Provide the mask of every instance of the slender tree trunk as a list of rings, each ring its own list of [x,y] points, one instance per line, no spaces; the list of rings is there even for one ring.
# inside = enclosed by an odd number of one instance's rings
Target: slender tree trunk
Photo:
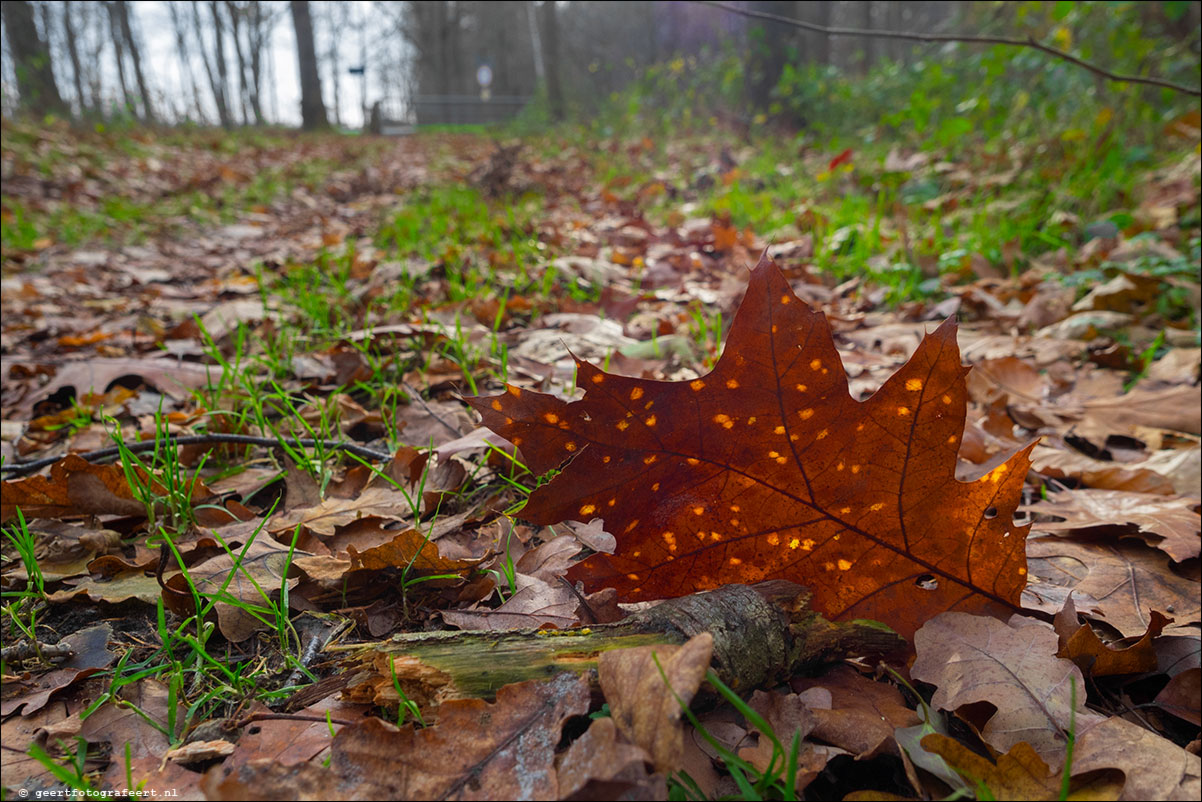
[[[888,30],[895,31],[903,30],[902,14],[904,9],[903,3],[897,2],[891,2],[887,4],[886,26]],[[901,40],[888,40],[885,45],[889,59],[896,61],[900,60],[904,51],[904,46]]]
[[[232,100],[229,90],[228,69],[225,53],[225,27],[220,15],[218,0],[210,0],[210,11],[213,21],[216,51],[216,58],[217,72],[223,95],[230,113],[231,123],[233,115]],[[244,106],[243,108],[242,121],[244,125],[247,121]]]
[[[83,40],[92,46],[85,51],[82,63],[86,72],[86,83],[89,95],[89,105],[93,112],[99,114],[103,112],[103,99],[100,75],[100,68],[107,39],[103,34],[103,21],[99,16],[103,13],[98,6],[92,4],[77,6],[83,14],[83,22],[79,30],[83,33],[90,32],[94,34],[90,40]]]
[[[341,81],[339,51],[340,40],[345,21],[344,17],[346,4],[339,3],[329,7],[329,15],[327,19],[329,39],[329,46],[327,50],[327,59],[330,65],[333,100],[333,113],[335,124],[342,127],[341,108]]]
[[[231,21],[231,30],[238,70],[239,99],[244,122],[250,122],[249,103],[250,81],[248,75],[248,68],[241,41],[242,27],[242,11],[232,0],[226,0],[226,9]]]
[[[561,80],[561,67],[559,42],[560,36],[557,10],[555,0],[544,0],[542,5],[543,31],[543,46],[546,62],[547,95],[552,118],[557,121],[564,119],[565,114]]]
[[[122,36],[130,54],[134,69],[136,81],[141,98],[141,104],[144,119],[151,123],[155,123],[155,115],[151,100],[151,96],[143,72],[139,50],[133,35],[128,4],[125,0],[116,0],[116,9]]]
[[[88,100],[84,92],[83,83],[82,68],[79,53],[73,7],[71,3],[63,3],[62,8],[62,23],[65,35],[64,35],[72,68],[74,89],[80,106],[81,115],[86,116],[91,112]]]
[[[181,82],[186,83],[190,90],[192,111],[187,116],[198,121],[202,119],[197,82],[192,68],[189,49],[187,43],[185,24],[181,17],[176,3],[168,1],[167,6],[171,17],[179,63]]]
[[[320,76],[317,63],[312,24],[308,0],[289,0],[296,36],[301,87],[302,125],[305,130],[313,130],[327,128],[329,124],[322,95]]]
[[[819,33],[817,37],[816,62],[825,68],[831,64],[831,43],[829,34]],[[828,2],[820,2],[816,4],[818,11],[816,23],[827,28],[831,27],[832,9],[832,4]]]
[[[59,93],[53,72],[50,50],[38,30],[34,20],[33,8],[29,2],[19,0],[0,4],[10,50],[13,57],[21,108],[35,114],[53,113],[69,117],[70,111]]]
[[[546,66],[542,43],[542,39],[539,28],[535,3],[531,0],[526,3],[527,18],[530,31],[531,45],[536,87],[543,85],[546,79]]]
[[[223,84],[215,74],[210,61],[209,55],[205,50],[199,7],[199,0],[193,0],[192,7],[194,28],[202,54],[202,60],[218,112],[219,121],[222,127],[227,129],[231,128],[233,123],[226,100],[226,96]]]
[[[783,24],[770,21],[757,21],[751,28],[753,38],[750,44],[750,56],[747,67],[748,89],[751,102],[756,109],[767,109],[771,101],[771,92],[779,80],[787,59],[786,49],[791,31]],[[750,3],[750,8],[780,16],[792,17],[795,3],[784,0],[769,0]]]
[[[265,46],[265,28],[267,21],[264,15],[264,8],[262,2],[254,2],[249,5],[247,37],[250,61],[250,97],[252,110],[255,117],[256,125],[262,126],[265,122],[261,98],[262,56]]]
[[[109,0],[104,4],[108,15],[111,38],[115,52],[115,59],[118,70],[118,75],[124,107],[127,113],[136,114],[136,105],[132,102],[125,69],[124,58],[124,44],[114,0]]]
[[[871,68],[874,58],[874,37],[861,37],[862,56],[861,69],[863,73],[867,73]],[[862,4],[861,11],[862,15],[861,28],[868,30],[873,29],[873,3],[869,0],[861,0]]]
[[[271,119],[278,122],[281,118],[279,100],[277,73],[277,67],[274,59],[268,59],[266,63],[267,67],[267,85],[270,95]],[[269,30],[264,42],[264,51],[270,53],[273,45],[274,32]]]

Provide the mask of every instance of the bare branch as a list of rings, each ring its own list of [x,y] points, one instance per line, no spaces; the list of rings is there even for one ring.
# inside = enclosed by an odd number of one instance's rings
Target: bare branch
[[[1008,37],[906,32],[833,27],[823,26],[775,14],[742,8],[714,0],[692,0],[692,2],[717,8],[743,16],[777,22],[794,27],[829,35],[854,36],[907,40],[923,42],[957,42],[1006,45],[1031,48],[1076,65],[1111,81],[1141,84],[1165,88],[1202,98],[1202,90],[1165,80],[1139,76],[1117,74],[1079,58],[1067,52],[1038,41],[1031,37],[1024,39]]]
[[[270,447],[285,445],[307,448],[320,446],[332,450],[339,450],[371,460],[384,461],[391,459],[391,454],[356,444],[339,441],[301,438],[285,438],[281,439],[222,433],[179,436],[169,438],[175,446],[219,444],[234,444]],[[88,462],[119,456],[122,450],[137,453],[154,450],[156,446],[156,440],[146,440],[119,446],[108,447],[76,454]],[[62,460],[67,455],[59,455],[22,463],[11,463],[0,467],[0,473],[15,477],[27,475]],[[158,439],[158,446],[164,442]]]

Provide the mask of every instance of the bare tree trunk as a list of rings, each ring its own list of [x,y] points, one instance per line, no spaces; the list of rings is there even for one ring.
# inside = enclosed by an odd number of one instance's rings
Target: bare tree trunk
[[[115,51],[115,58],[118,70],[118,74],[124,107],[127,113],[136,113],[136,105],[132,102],[124,64],[124,45],[114,0],[109,0],[104,4],[108,15],[111,38]]]
[[[242,24],[242,9],[231,0],[226,0],[225,4],[227,12],[230,18],[232,36],[238,68],[238,76],[239,98],[244,123],[249,122],[250,115],[248,110],[250,81],[248,75],[248,66],[244,54],[241,40]]]
[[[753,39],[750,45],[750,57],[747,64],[748,92],[753,105],[757,109],[767,109],[771,100],[771,92],[781,77],[787,58],[786,50],[791,30],[781,23],[769,21],[757,21],[751,28]],[[795,4],[786,0],[762,0],[749,5],[755,10],[792,18]]]
[[[211,65],[209,55],[205,50],[199,6],[199,0],[192,0],[193,21],[195,30],[202,55],[202,60],[218,112],[219,121],[222,127],[228,129],[232,127],[233,122],[226,99],[225,87],[215,74]]]
[[[303,129],[312,130],[327,128],[329,124],[322,95],[320,75],[318,70],[311,17],[308,0],[289,0],[296,35],[298,59],[302,96],[301,100]]]
[[[871,36],[861,38],[862,54],[861,71],[867,73],[871,68],[874,57],[874,40]],[[862,17],[861,27],[866,30],[873,30],[873,4],[871,0],[861,0],[862,5],[861,9]]]
[[[103,33],[103,22],[100,8],[94,4],[77,6],[82,13],[82,23],[79,29],[81,34],[89,32],[94,34],[89,41],[85,39],[85,43],[92,46],[85,50],[81,65],[85,68],[90,109],[99,114],[103,111],[103,99],[100,72],[100,66],[107,39]]]
[[[536,87],[543,85],[546,79],[546,66],[541,37],[537,17],[536,7],[533,0],[529,0],[526,4],[527,17],[530,30],[530,35]]]
[[[327,27],[329,38],[329,45],[325,55],[330,65],[333,100],[333,113],[336,126],[342,127],[341,108],[341,64],[339,56],[339,47],[346,24],[348,5],[344,3],[336,3],[328,6]]]
[[[271,107],[271,116],[274,121],[280,121],[280,116],[279,99],[277,75],[277,68],[274,59],[267,59],[267,86],[269,87]],[[274,35],[269,29],[264,40],[264,52],[271,52]]]
[[[77,41],[78,37],[74,20],[72,3],[63,3],[61,11],[61,19],[68,52],[72,67],[73,84],[80,107],[81,115],[86,116],[91,112],[88,100],[84,93],[83,84],[82,69]]]
[[[559,41],[560,37],[557,11],[555,0],[544,0],[542,5],[543,29],[543,45],[546,61],[546,74],[548,101],[552,117],[556,121],[564,119],[564,103],[561,82],[561,68]]]
[[[445,75],[446,89],[444,94],[455,94],[462,93],[466,87],[462,86],[460,19],[461,9],[458,3],[453,6],[449,3],[440,3],[447,8],[446,23],[444,34],[446,42],[443,53],[445,61]]]
[[[263,113],[261,96],[262,76],[262,56],[265,51],[268,26],[274,24],[274,13],[265,13],[264,4],[256,0],[249,4],[247,15],[247,40],[250,62],[250,100],[253,114],[257,125],[263,125],[265,121]]]
[[[218,0],[210,0],[210,10],[213,21],[216,52],[216,59],[218,77],[222,88],[222,93],[226,100],[226,104],[230,111],[231,122],[233,117],[232,101],[229,90],[228,71],[225,53],[225,27],[220,15]],[[247,121],[246,106],[242,105],[242,121],[244,125]]]
[[[59,93],[53,72],[50,50],[38,30],[34,20],[33,9],[29,2],[20,0],[0,4],[10,50],[13,56],[21,108],[36,114],[53,113],[69,117],[70,111]]]
[[[904,6],[902,2],[891,2],[886,5],[887,10],[886,25],[887,29],[893,31],[903,30],[903,22],[902,17]],[[890,59],[896,61],[901,59],[904,51],[904,46],[901,40],[888,40],[886,44],[887,54]]]
[[[151,97],[144,77],[139,50],[133,35],[128,4],[125,0],[116,0],[116,9],[122,36],[130,54],[134,69],[136,81],[141,98],[141,104],[144,119],[151,123],[155,123],[155,115],[151,101]]]
[[[192,68],[189,49],[187,44],[186,27],[175,2],[169,1],[167,5],[171,18],[175,36],[177,53],[182,82],[186,82],[190,91],[192,112],[187,116],[198,121],[203,119],[199,98],[199,91],[196,79]]]

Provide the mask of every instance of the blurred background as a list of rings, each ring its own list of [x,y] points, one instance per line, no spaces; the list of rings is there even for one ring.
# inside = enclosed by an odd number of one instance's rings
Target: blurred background
[[[1101,114],[1120,125],[1153,115],[1168,120],[1198,105],[1195,97],[1122,83],[1108,90],[1099,75],[1030,49],[972,43],[921,44],[901,39],[817,33],[695,2],[521,2],[257,2],[253,0],[60,2],[7,0],[3,4],[3,113],[7,118],[24,111],[83,121],[238,126],[282,125],[405,133],[420,125],[510,122],[536,129],[566,117],[595,122],[609,133],[626,126],[780,126],[789,130],[881,126],[893,133],[917,132],[949,144],[971,131],[992,134],[1059,123],[1065,130],[1090,130]],[[729,5],[834,28],[1033,37],[1114,71],[1198,84],[1199,2],[848,2],[742,2]]]

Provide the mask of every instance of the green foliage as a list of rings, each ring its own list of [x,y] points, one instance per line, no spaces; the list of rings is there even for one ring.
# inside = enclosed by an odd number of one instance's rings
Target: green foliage
[[[603,183],[662,216],[694,200],[700,213],[726,219],[770,242],[812,238],[812,267],[839,280],[860,276],[887,288],[890,303],[939,296],[949,284],[973,277],[980,262],[1017,272],[1041,254],[1083,246],[1090,222],[1110,222],[1129,236],[1138,232],[1138,202],[1154,172],[1178,162],[1191,143],[1165,136],[1165,125],[1197,105],[1188,95],[1152,87],[1110,82],[1083,68],[1027,47],[950,44],[918,46],[907,63],[884,61],[861,76],[792,58],[774,91],[772,107],[758,114],[745,101],[744,54],[733,49],[673,60],[648,68],[591,123],[591,133],[643,139],[646,148],[636,158],[615,160],[604,150],[595,159]],[[1188,85],[1197,83],[1197,39],[1162,29],[1174,13],[1166,6],[1162,19],[1139,3],[981,4],[968,7],[954,28],[975,33],[1034,38],[1119,72],[1156,75]],[[1184,292],[1167,285],[1158,310],[1169,320],[1195,320]],[[922,153],[928,163],[912,171],[884,169],[888,152]],[[661,174],[677,175],[676,193],[644,198],[636,194]],[[683,166],[670,144],[686,136],[703,159]],[[1115,274],[1120,266],[1107,266],[1072,279],[1085,285]],[[713,172],[717,152],[736,153],[737,170]],[[845,150],[852,151],[848,162],[828,168],[826,163]],[[1197,224],[1197,211],[1189,211],[1179,225],[1186,229]],[[1159,265],[1165,277],[1179,268]]]
[[[1189,96],[1156,88],[1108,82],[1086,69],[1027,47],[956,43],[939,46],[923,46],[914,52],[921,57],[904,64],[885,61],[863,77],[849,78],[826,66],[788,65],[775,92],[781,104],[821,135],[907,141],[916,146],[931,146],[957,153],[989,143],[1055,136],[1068,143],[1098,140],[1120,132],[1126,146],[1155,143],[1162,124],[1197,105]],[[993,11],[984,4],[968,9],[969,18],[958,22],[956,29],[1018,38],[1033,37],[1118,73],[1152,74],[1189,85],[1197,83],[1197,56],[1190,46],[1146,26],[1143,4],[1131,2],[1053,4],[1023,1]]]
[[[25,572],[25,587],[20,589],[6,589],[2,591],[4,617],[8,619],[13,637],[26,639],[40,659],[42,659],[39,642],[36,635],[37,616],[44,604],[45,592],[45,580],[36,555],[36,538],[29,530],[23,514],[18,507],[15,520],[4,527],[4,535],[17,553]]]

